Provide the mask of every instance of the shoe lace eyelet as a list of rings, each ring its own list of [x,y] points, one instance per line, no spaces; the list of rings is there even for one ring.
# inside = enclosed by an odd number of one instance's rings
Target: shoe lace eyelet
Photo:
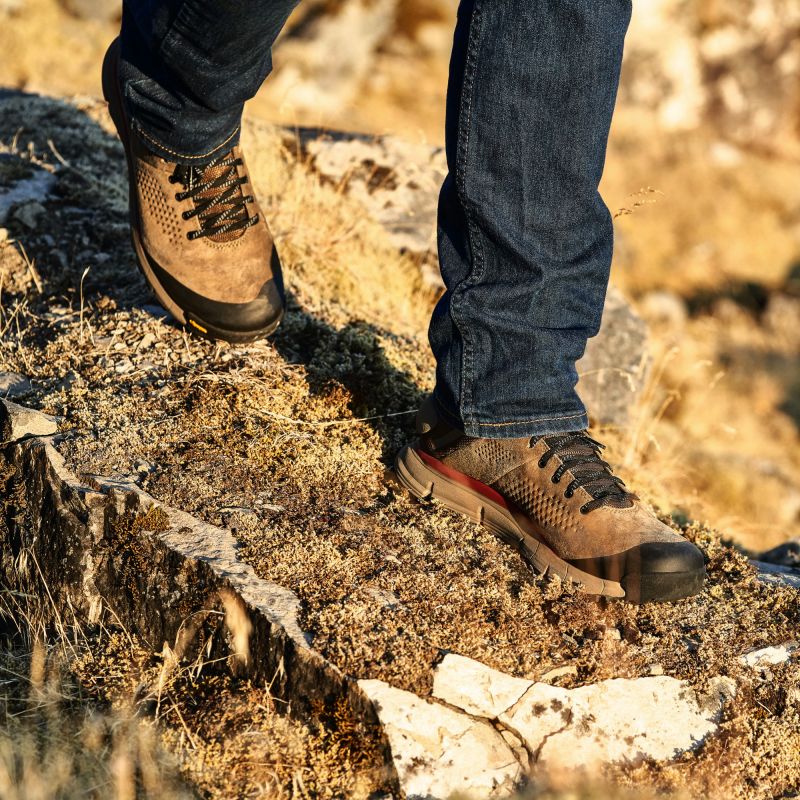
[[[560,477],[558,477],[554,474],[551,478],[551,482],[554,484],[556,484],[560,483]]]
[[[543,469],[546,465],[544,458],[540,458],[538,462],[538,467],[541,469]]]
[[[565,498],[570,499],[574,496],[574,491],[569,488],[564,492],[564,494]]]
[[[182,213],[182,217],[184,220],[188,220],[191,216],[191,213],[187,211],[186,211]]]

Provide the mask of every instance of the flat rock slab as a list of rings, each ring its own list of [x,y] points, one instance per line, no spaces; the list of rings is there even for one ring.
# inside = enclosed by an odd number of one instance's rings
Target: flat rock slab
[[[58,429],[58,422],[54,417],[19,405],[8,400],[0,400],[0,442],[14,442],[28,437],[49,436],[55,434]]]
[[[361,680],[358,685],[374,703],[389,740],[401,787],[408,798],[446,798],[455,795],[484,798],[504,797],[509,795],[522,777],[522,767],[514,752],[498,730],[485,720],[477,720],[439,704],[425,701],[412,693],[394,688],[379,680]]]
[[[644,759],[669,760],[697,746],[715,731],[724,700],[735,692],[735,685],[724,680],[716,693],[700,699],[685,682],[666,676],[608,680],[574,689],[568,689],[512,678],[471,659],[448,654],[436,668],[433,695],[472,714],[493,720],[519,736],[528,750],[536,755],[536,766],[545,770],[564,769],[589,769],[612,763],[638,763]]]

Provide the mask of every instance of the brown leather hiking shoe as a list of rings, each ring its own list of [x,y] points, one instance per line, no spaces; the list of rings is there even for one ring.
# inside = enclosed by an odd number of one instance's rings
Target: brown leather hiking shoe
[[[284,293],[280,263],[264,216],[250,191],[248,170],[238,146],[222,153],[207,163],[189,166],[168,161],[150,152],[127,120],[118,74],[119,46],[117,40],[108,48],[103,67],[103,90],[113,120],[125,149],[129,173],[131,234],[139,266],[160,303],[180,322],[208,338],[244,342],[270,335],[280,323],[284,308]]]
[[[432,398],[421,407],[417,419],[418,441],[400,451],[396,461],[396,473],[403,486],[420,499],[433,498],[483,524],[503,540],[515,546],[536,570],[552,572],[580,583],[586,592],[638,602],[678,600],[701,592],[706,577],[702,551],[659,521],[651,510],[627,490],[599,455],[602,446],[583,431],[529,438],[505,439],[469,438],[442,419]]]

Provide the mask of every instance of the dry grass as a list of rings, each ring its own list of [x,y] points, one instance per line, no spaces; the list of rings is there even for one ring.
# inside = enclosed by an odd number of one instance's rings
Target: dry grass
[[[342,702],[320,709],[315,723],[303,724],[285,716],[285,705],[274,699],[269,688],[238,679],[220,663],[202,658],[202,653],[190,661],[180,656],[179,642],[155,654],[134,635],[120,627],[84,626],[63,619],[46,600],[49,591],[44,586],[38,594],[0,593],[0,712],[0,797],[4,800],[76,800],[81,797],[108,800],[208,798],[324,798],[331,797],[366,798],[386,786],[377,741],[366,737]],[[226,615],[235,614],[227,600]]]
[[[796,248],[786,220],[798,168],[747,156],[734,174],[708,162],[708,141],[649,140],[619,117],[605,187],[610,206],[635,211],[621,216],[616,278],[646,310],[649,291],[669,288],[691,303],[694,314],[664,322],[652,317],[655,371],[630,430],[603,432],[626,478],[705,550],[712,577],[706,594],[676,606],[639,609],[593,601],[554,581],[536,581],[520,559],[478,528],[436,508],[412,503],[385,477],[389,458],[410,434],[410,412],[431,384],[432,362],[424,337],[432,299],[423,292],[414,263],[388,247],[381,231],[349,199],[296,163],[270,129],[248,127],[251,168],[283,255],[293,296],[286,320],[273,342],[237,348],[193,340],[154,314],[129,252],[124,212],[125,187],[119,147],[101,132],[109,127],[101,108],[86,102],[86,118],[67,109],[24,112],[28,126],[16,148],[31,162],[54,163],[48,137],[73,169],[59,173],[59,202],[38,231],[9,226],[36,264],[45,293],[38,296],[26,262],[14,245],[0,245],[3,286],[0,350],[4,365],[35,377],[34,393],[25,401],[61,415],[74,437],[65,448],[73,465],[96,472],[131,474],[159,498],[234,530],[259,573],[294,589],[304,601],[303,623],[319,649],[346,671],[426,693],[432,664],[442,650],[454,650],[510,672],[535,678],[566,661],[579,667],[574,682],[647,674],[655,665],[700,687],[713,674],[732,674],[743,687],[716,740],[671,766],[618,769],[615,782],[712,798],[769,798],[799,791],[797,667],[778,667],[770,676],[743,674],[735,660],[742,649],[792,638],[798,625],[796,593],[759,586],[742,556],[696,518],[758,550],[800,531],[789,499],[800,490],[797,416],[786,410],[797,399],[796,329],[722,297],[740,279],[756,279],[776,297]],[[329,709],[327,724],[309,730],[278,714],[268,692],[212,670],[175,662],[168,650],[155,658],[119,634],[80,667],[81,680],[127,719],[133,698],[159,723],[159,734],[192,785],[209,796],[311,796],[367,794],[381,778],[352,768],[369,750],[342,737],[341,709]],[[643,185],[664,193],[630,197]]]
[[[53,616],[50,609],[36,598],[3,591],[0,595],[0,619],[4,622],[0,654],[0,796],[6,800],[40,800],[84,798],[123,800],[158,797],[173,800],[195,796],[178,775],[177,764],[160,743],[156,726],[136,716],[133,706],[115,709],[80,681],[79,663],[93,661],[88,637],[77,627]]]

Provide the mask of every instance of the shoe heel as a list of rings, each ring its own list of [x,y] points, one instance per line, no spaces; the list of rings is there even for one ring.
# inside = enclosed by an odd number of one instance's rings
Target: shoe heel
[[[107,102],[109,113],[120,137],[125,144],[127,140],[127,128],[125,118],[123,102],[119,84],[118,73],[120,54],[120,45],[118,37],[111,44],[107,50],[103,62],[101,76],[102,89],[104,98]]]

